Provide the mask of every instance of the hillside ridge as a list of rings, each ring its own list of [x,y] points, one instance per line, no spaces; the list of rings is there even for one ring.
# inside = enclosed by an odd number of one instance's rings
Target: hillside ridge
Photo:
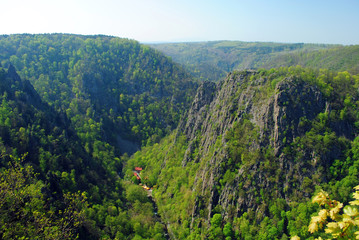
[[[143,176],[149,176],[145,184],[158,186],[154,195],[162,215],[171,223],[172,229],[180,236],[189,230],[189,237],[207,238],[214,233],[212,218],[220,216],[224,224],[231,224],[233,232],[237,231],[236,236],[241,239],[250,234],[254,239],[269,233],[255,223],[265,224],[276,229],[276,237],[281,238],[284,234],[294,236],[295,230],[289,226],[297,220],[290,215],[296,212],[298,204],[309,201],[317,186],[329,187],[327,183],[333,181],[342,181],[351,174],[337,165],[339,160],[344,162],[351,150],[351,142],[356,141],[358,134],[356,106],[358,102],[358,77],[345,73],[330,75],[330,71],[317,71],[296,67],[259,71],[247,70],[230,73],[226,79],[218,83],[208,82],[201,83],[188,114],[180,123],[176,133],[157,146],[137,153],[129,162],[129,166],[138,165],[144,167]],[[252,222],[251,229],[257,229],[250,233],[240,225],[239,221]],[[338,92],[339,87],[342,87],[343,81],[348,81],[345,88]],[[345,105],[344,100],[349,101],[348,95],[354,105]],[[279,226],[279,222],[288,224]],[[343,173],[336,175],[337,170]],[[178,206],[178,200],[183,202]]]

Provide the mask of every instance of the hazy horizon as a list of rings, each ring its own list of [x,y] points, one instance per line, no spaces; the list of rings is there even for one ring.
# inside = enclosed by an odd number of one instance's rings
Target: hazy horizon
[[[297,43],[332,44],[352,45],[359,44],[359,32],[356,28],[359,24],[359,15],[357,11],[359,7],[359,1],[351,0],[336,1],[332,0],[327,1],[321,0],[312,1],[306,0],[296,0],[292,1],[278,0],[269,1],[261,0],[248,1],[240,0],[207,1],[201,0],[195,1],[185,0],[181,1],[147,0],[128,1],[124,0],[96,0],[56,1],[36,0],[32,1],[20,0],[3,0],[0,5],[3,12],[0,16],[2,24],[0,34],[31,33],[66,33],[88,35],[108,35],[132,39],[145,43],[194,42],[227,40],[231,41]]]

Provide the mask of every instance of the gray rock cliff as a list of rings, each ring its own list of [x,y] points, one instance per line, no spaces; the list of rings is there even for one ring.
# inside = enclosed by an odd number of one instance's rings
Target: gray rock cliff
[[[271,89],[268,77],[263,77],[255,71],[244,71],[231,74],[223,81],[217,84],[208,82],[203,83],[199,88],[195,99],[187,116],[179,125],[178,134],[184,134],[189,144],[182,162],[184,168],[190,161],[199,162],[202,166],[197,172],[193,189],[198,193],[192,212],[192,222],[191,227],[196,227],[195,221],[201,210],[206,212],[208,223],[215,207],[220,206],[225,217],[238,216],[249,209],[260,215],[265,215],[265,205],[263,199],[267,197],[289,199],[295,196],[304,196],[309,197],[309,192],[293,188],[294,184],[301,187],[305,178],[310,177],[312,183],[325,181],[325,174],[320,172],[320,166],[331,163],[341,153],[333,148],[328,155],[322,154],[320,161],[316,158],[317,153],[310,150],[297,150],[292,146],[298,137],[304,136],[310,129],[310,123],[321,113],[328,113],[331,108],[330,103],[317,87],[304,81],[299,77],[292,76],[280,81]],[[248,144],[249,151],[258,152],[258,158],[246,164],[242,164],[240,168],[236,170],[234,179],[220,186],[220,181],[228,169],[228,162],[231,161],[228,149],[226,136],[234,127],[239,122],[247,118],[257,131],[257,138]],[[268,158],[262,157],[266,154],[263,149],[271,149],[272,157]],[[301,151],[294,154],[288,154],[288,151]],[[293,159],[295,154],[300,155],[300,159]],[[336,126],[340,129],[344,126]],[[263,193],[266,189],[268,193]],[[264,163],[264,159],[268,160]]]

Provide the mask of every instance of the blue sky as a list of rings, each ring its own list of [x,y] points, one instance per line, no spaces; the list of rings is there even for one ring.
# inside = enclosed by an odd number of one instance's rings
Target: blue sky
[[[129,38],[144,42],[166,42],[228,40],[278,42],[328,43],[349,44],[359,44],[359,0],[246,0],[139,0],[7,0],[1,0],[0,5],[1,12],[0,17],[0,34],[25,33],[50,33],[103,34]]]

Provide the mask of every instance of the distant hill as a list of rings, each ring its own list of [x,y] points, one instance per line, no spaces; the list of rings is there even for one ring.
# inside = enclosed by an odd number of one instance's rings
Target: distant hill
[[[318,69],[323,68],[335,71],[347,71],[353,74],[359,74],[359,45],[348,46],[319,44],[305,44],[301,43],[293,44],[252,42],[224,41],[216,41],[214,42],[174,43],[151,44],[150,46],[159,50],[173,58],[173,60],[181,64],[194,76],[202,80],[218,81],[226,76],[230,72],[235,70],[254,69],[263,68],[267,69],[279,67],[300,66]]]
[[[131,40],[107,36],[87,36],[66,34],[0,35],[0,226],[0,239],[7,239],[110,239],[288,239],[297,235],[303,239],[328,238],[327,234],[307,232],[310,219],[321,208],[310,200],[323,188],[331,197],[345,204],[352,200],[352,188],[359,183],[359,75],[348,73],[358,71],[358,46],[266,43],[220,42],[170,44],[175,56],[184,61],[181,66],[159,51]],[[321,219],[330,214],[320,210]],[[350,210],[352,216],[358,217],[354,210]]]
[[[317,68],[324,68],[335,71],[347,71],[353,74],[359,74],[359,45],[354,45],[352,46],[338,46],[333,48],[327,49],[323,49],[316,51],[302,51],[292,52],[285,54],[275,56],[269,59],[269,60],[258,65],[259,67],[263,67],[268,69],[273,68],[285,66],[294,66],[299,65],[304,67]]]
[[[116,37],[104,36],[89,36],[62,34],[43,34],[37,35],[21,34],[19,35],[6,35],[0,36],[0,61],[3,66],[13,64],[21,77],[30,81],[45,102],[57,109],[63,111],[72,122],[80,138],[85,142],[91,142],[95,135],[114,146],[118,147],[122,153],[126,152],[133,153],[142,145],[155,142],[175,128],[183,112],[190,103],[197,85],[181,67],[159,52],[135,41]]]
[[[298,43],[294,44],[280,43],[251,42],[231,41],[214,41],[210,42],[176,43],[150,44],[150,46],[161,51],[167,55],[173,58],[173,60],[181,64],[196,77],[202,80],[218,81],[226,76],[230,72],[234,70],[255,69],[262,67],[266,68],[268,66],[273,65],[278,61],[287,66],[292,64],[290,61],[286,62],[285,59],[280,57],[286,54],[291,53],[295,54],[301,52],[307,53],[323,49],[328,49],[338,47],[338,45],[314,44],[308,44]]]

